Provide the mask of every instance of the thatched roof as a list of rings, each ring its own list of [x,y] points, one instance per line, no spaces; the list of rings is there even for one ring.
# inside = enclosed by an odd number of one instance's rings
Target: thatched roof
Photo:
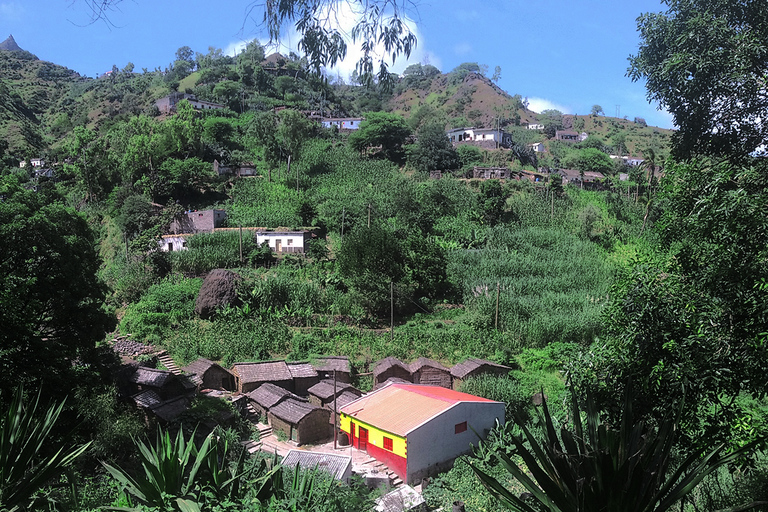
[[[468,359],[453,366],[450,371],[453,377],[462,379],[471,373],[485,366],[489,369],[501,372],[504,371],[511,371],[512,368],[486,360],[478,359]]]
[[[402,361],[397,358],[390,356],[380,360],[375,364],[373,372],[374,375],[378,375],[388,370],[394,366],[398,366],[405,370],[405,371],[410,372],[409,366]]]
[[[189,408],[190,403],[190,399],[186,397],[179,397],[174,399],[169,400],[151,408],[152,412],[159,418],[164,421],[169,422],[174,420],[177,418]]]
[[[317,359],[317,360],[313,365],[318,372],[333,372],[334,369],[338,372],[351,373],[351,368],[349,358],[345,356],[325,356]]]
[[[426,366],[434,368],[448,372],[449,370],[444,366],[440,363],[434,360],[424,357],[420,357],[409,365],[409,369],[411,373],[421,370],[422,368]]]
[[[135,372],[130,376],[129,381],[139,385],[160,388],[162,387],[175,378],[174,374],[170,371],[154,369],[145,367],[137,367]]]
[[[233,367],[233,372],[238,375],[241,383],[262,382],[289,381],[293,378],[285,361],[271,361],[248,363],[236,363]]]
[[[263,407],[269,409],[287,397],[297,397],[287,390],[271,383],[264,383],[254,390],[248,393],[247,396],[252,400]]]
[[[195,374],[201,376],[210,368],[217,364],[212,361],[204,358],[200,358],[190,363],[188,366],[181,369],[186,373],[191,374]]]
[[[146,390],[131,397],[137,406],[144,408],[150,408],[161,404],[162,400],[155,390]]]
[[[407,383],[405,384],[412,383],[412,382],[406,380],[401,378],[395,377],[389,377],[386,381],[376,384],[375,388],[373,389],[378,389],[390,383]]]
[[[347,389],[342,392],[336,399],[336,404],[337,410],[342,407],[343,407],[352,402],[360,398],[360,394],[357,394],[351,390]]]
[[[312,378],[318,376],[317,372],[313,366],[307,362],[289,362],[287,364],[289,371],[293,378]]]
[[[326,379],[314,385],[307,390],[308,393],[324,400],[334,397],[334,385],[333,380],[328,380]],[[351,384],[342,383],[337,381],[336,386],[336,396],[339,396],[344,390],[355,389]]]
[[[301,420],[314,411],[320,408],[314,406],[308,403],[295,398],[289,397],[277,404],[268,411],[278,418],[292,424],[298,424]]]

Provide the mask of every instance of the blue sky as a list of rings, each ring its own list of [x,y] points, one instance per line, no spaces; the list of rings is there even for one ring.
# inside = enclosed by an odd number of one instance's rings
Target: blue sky
[[[636,52],[639,42],[635,20],[641,13],[665,10],[660,0],[636,0],[632,2],[597,0],[524,0],[427,1],[418,0],[412,26],[418,38],[418,46],[410,62],[431,63],[446,73],[464,61],[488,65],[490,75],[498,64],[502,71],[499,85],[509,93],[528,96],[532,109],[557,108],[567,113],[588,114],[593,104],[600,104],[607,115],[643,117],[652,125],[672,128],[671,116],[647,102],[644,84],[631,82],[625,75],[630,54]],[[252,0],[159,0],[123,0],[111,15],[112,26],[100,22],[89,24],[89,13],[83,0],[0,0],[0,41],[12,33],[20,46],[42,59],[66,66],[84,75],[93,76],[107,71],[115,64],[122,68],[130,61],[138,70],[164,68],[173,60],[176,49],[185,45],[205,54],[210,46],[231,51],[245,41],[263,36],[253,22],[246,19],[246,10]],[[334,71],[344,75],[351,69],[354,56],[351,51],[348,61]],[[283,42],[294,49],[299,39],[295,34],[287,34]],[[401,71],[410,63],[398,60],[393,70]],[[341,26],[350,22],[342,15]]]

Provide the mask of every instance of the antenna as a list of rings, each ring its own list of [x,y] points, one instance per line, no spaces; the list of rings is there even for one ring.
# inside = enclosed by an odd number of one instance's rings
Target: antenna
[[[616,118],[620,118],[620,107],[622,106],[617,104],[616,107]]]

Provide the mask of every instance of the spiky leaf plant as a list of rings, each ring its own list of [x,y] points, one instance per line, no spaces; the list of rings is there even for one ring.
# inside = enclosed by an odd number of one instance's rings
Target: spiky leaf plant
[[[593,400],[588,396],[584,417],[572,390],[572,430],[562,425],[559,437],[545,401],[542,407],[544,428],[542,441],[537,440],[520,416],[515,421],[524,434],[519,437],[512,435],[512,457],[498,447],[493,455],[508,472],[523,485],[530,495],[523,500],[470,460],[470,465],[485,487],[508,509],[525,512],[540,512],[544,510],[554,512],[665,512],[687,495],[708,475],[724,464],[728,464],[755,447],[757,441],[727,453],[724,443],[708,451],[702,450],[695,451],[672,470],[674,442],[678,427],[675,420],[664,421],[658,428],[651,428],[641,421],[633,424],[630,393],[626,393],[622,420],[618,430],[602,421]],[[523,465],[519,465],[512,459],[515,455],[522,459]]]

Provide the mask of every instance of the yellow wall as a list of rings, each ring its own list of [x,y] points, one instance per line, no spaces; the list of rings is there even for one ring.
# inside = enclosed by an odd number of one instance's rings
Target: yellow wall
[[[406,439],[388,432],[379,429],[374,426],[367,424],[345,414],[340,414],[340,429],[350,435],[350,423],[353,422],[357,425],[361,425],[368,430],[368,443],[384,450],[384,444],[383,439],[385,436],[393,440],[393,453],[401,457],[407,458],[407,450]],[[357,429],[354,434],[355,439],[360,435]]]

